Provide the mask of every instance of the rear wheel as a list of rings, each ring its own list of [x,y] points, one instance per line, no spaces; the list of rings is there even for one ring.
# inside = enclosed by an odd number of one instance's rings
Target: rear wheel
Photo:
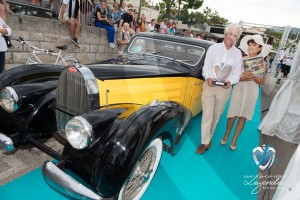
[[[137,200],[141,199],[141,198],[148,187],[154,176],[161,158],[162,150],[162,140],[158,138],[157,138],[151,142],[142,154],[140,158],[133,169],[133,170],[128,178],[124,184],[119,194],[118,200]]]

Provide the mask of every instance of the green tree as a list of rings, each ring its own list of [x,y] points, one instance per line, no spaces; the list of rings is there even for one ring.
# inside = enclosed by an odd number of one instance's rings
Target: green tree
[[[175,18],[175,16],[172,16],[171,12],[175,9],[175,11],[177,7],[177,17],[179,17],[180,10],[182,5],[183,9],[197,9],[201,7],[203,3],[203,1],[201,0],[162,0],[163,3],[160,4],[165,4],[165,17],[167,18],[171,18],[171,17]]]
[[[224,25],[228,23],[230,21],[220,16],[218,12],[216,11],[211,10],[210,8],[206,7],[203,11],[203,12],[205,19],[205,23],[209,24],[210,26],[217,25]]]
[[[201,0],[177,0],[178,7],[177,16],[179,19],[180,17],[181,6],[184,9],[182,10],[193,9],[195,10],[201,7],[203,3],[203,1]]]
[[[272,49],[278,49],[283,33],[283,30],[278,31],[278,30],[271,29],[267,29],[265,34],[274,38],[273,39]],[[297,39],[297,33],[290,32],[289,37],[288,35],[288,40],[286,41],[285,48],[286,49],[290,47],[294,48],[295,50],[296,46],[294,46],[298,43],[299,39],[298,37]]]
[[[211,8],[207,7],[201,12],[195,11],[197,12],[190,12],[190,10],[194,10],[194,11],[202,6],[203,2],[203,0],[195,0],[197,1],[191,0],[162,0],[158,5],[160,9],[160,14],[158,20],[158,21],[162,21],[164,19],[162,18],[177,19],[183,20],[181,21],[186,24],[191,24],[192,22],[192,25],[199,28],[203,28],[203,24],[206,23],[209,25],[226,25],[229,21],[226,19],[220,16],[220,15],[217,11],[213,11]],[[191,22],[191,18],[192,19],[196,20]]]
[[[272,48],[274,49],[278,49],[279,45],[283,32],[276,31],[269,29],[267,29],[266,32],[266,34],[273,37],[273,41]]]
[[[164,18],[171,18],[171,8],[175,9],[175,4],[176,0],[163,0],[165,7],[165,14]]]
[[[205,19],[206,24],[208,21],[209,16],[212,11],[209,7],[206,7],[203,11],[203,12]]]

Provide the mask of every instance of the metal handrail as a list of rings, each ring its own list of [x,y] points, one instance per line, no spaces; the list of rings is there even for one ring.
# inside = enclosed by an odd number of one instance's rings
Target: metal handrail
[[[80,8],[81,12],[79,20],[80,20],[80,24],[83,25],[94,26],[93,16],[94,16],[95,9],[94,5],[91,0],[83,0]]]
[[[53,9],[45,8],[43,7],[30,4],[16,1],[8,0],[7,1],[7,3],[15,5],[24,6],[24,7],[33,8],[34,10],[38,10],[48,12],[54,13],[55,11]]]
[[[56,10],[47,8],[40,6],[34,5],[24,2],[15,1],[11,0],[7,0],[7,3],[19,6],[24,7],[26,8],[21,10],[25,10],[26,14],[29,12],[33,15],[34,14],[33,11],[37,11],[38,13],[37,12],[38,16],[40,13],[41,17],[52,18],[52,16],[55,16]],[[81,10],[79,18],[81,25],[83,25],[94,26],[94,22],[93,19],[95,10],[93,2],[90,0],[84,0],[81,2],[81,6],[80,10]],[[45,14],[48,13],[50,14]]]
[[[9,0],[7,0],[7,3],[11,4],[9,5],[13,5],[17,6],[17,10],[16,12],[21,14],[30,15],[47,18],[53,18],[51,17],[55,14],[55,10],[47,8],[41,7],[42,6],[32,5],[30,4],[25,2],[21,2]]]

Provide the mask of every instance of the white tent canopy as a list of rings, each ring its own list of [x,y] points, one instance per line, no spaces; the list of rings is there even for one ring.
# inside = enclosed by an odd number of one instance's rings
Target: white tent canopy
[[[299,199],[300,195],[300,181],[299,183],[300,172],[299,168],[300,164],[300,145],[299,145],[291,159],[286,169],[282,179],[280,182],[280,185],[278,185],[276,192],[273,197],[273,200],[288,200]]]
[[[269,111],[260,124],[259,129],[262,134],[273,136],[275,135],[284,140],[290,142],[298,144],[300,143],[300,45],[298,44],[297,50],[295,54],[294,61],[291,72],[287,81],[282,85],[280,89],[275,96],[270,106]]]

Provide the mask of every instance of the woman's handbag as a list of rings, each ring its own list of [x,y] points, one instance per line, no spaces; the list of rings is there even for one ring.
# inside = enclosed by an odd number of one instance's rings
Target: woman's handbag
[[[112,26],[107,20],[101,20],[103,21],[99,21],[102,25],[109,26],[113,27]]]
[[[4,38],[6,42],[8,48],[12,47],[12,45],[9,37],[8,36],[4,36]]]

